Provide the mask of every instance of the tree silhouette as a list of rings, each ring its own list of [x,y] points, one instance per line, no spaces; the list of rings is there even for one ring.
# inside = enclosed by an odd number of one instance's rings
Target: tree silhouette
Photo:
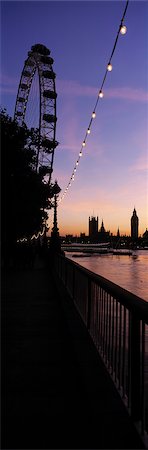
[[[44,221],[47,216],[46,210],[50,208],[52,204],[50,199],[53,195],[53,185],[51,186],[44,182],[43,172],[37,173],[35,169],[36,163],[36,155],[34,143],[35,141],[35,130],[28,130],[26,126],[19,127],[16,121],[7,115],[6,110],[1,110],[0,114],[1,126],[1,164],[2,170],[1,177],[2,199],[2,241],[4,246],[7,245],[13,244],[20,238],[25,236],[28,237],[37,232],[41,229]]]

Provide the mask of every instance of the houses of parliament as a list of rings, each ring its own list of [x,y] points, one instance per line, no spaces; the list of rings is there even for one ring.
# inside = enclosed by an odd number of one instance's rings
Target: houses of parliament
[[[142,237],[139,237],[139,219],[135,208],[135,206],[130,220],[131,230],[130,236],[122,236],[121,237],[119,227],[115,236],[110,231],[106,231],[103,220],[99,229],[99,218],[93,216],[89,217],[88,226],[88,236],[84,233],[80,233],[79,237],[71,235],[66,235],[64,242],[68,242],[68,243],[72,242],[91,243],[101,243],[110,242],[111,246],[116,246],[118,242],[122,243],[127,246],[140,244],[144,247],[148,248],[148,230],[145,231]]]
[[[89,217],[89,235],[90,241],[95,242],[99,240],[100,241],[105,241],[109,239],[110,233],[109,231],[106,231],[104,226],[103,219],[102,221],[100,229],[98,229],[98,225],[99,221],[98,220],[98,215],[96,219],[93,215],[92,217]],[[136,212],[136,210],[134,207],[133,213],[131,219],[131,238],[132,240],[136,240],[138,239],[139,227],[139,219]],[[120,232],[118,227],[117,233],[117,237],[120,237]]]

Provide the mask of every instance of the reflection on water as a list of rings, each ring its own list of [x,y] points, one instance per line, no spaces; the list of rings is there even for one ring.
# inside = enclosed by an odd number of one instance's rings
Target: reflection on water
[[[85,256],[83,257],[72,257],[73,253],[66,253],[67,257],[71,258],[79,264],[97,274],[101,275],[106,278],[131,292],[147,301],[148,301],[148,251],[144,250],[142,251],[138,250],[133,253],[133,255],[115,255],[111,254],[97,255],[93,255],[90,257]]]

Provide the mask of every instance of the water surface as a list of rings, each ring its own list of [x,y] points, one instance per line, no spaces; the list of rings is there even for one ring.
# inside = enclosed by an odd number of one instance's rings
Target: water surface
[[[65,252],[66,256],[75,261],[79,264],[95,273],[100,275],[104,277],[145,300],[148,301],[148,250],[138,250],[134,251],[133,255],[115,255],[111,254],[97,255],[93,255],[90,257],[86,256],[82,257],[73,257],[74,252],[72,253]]]

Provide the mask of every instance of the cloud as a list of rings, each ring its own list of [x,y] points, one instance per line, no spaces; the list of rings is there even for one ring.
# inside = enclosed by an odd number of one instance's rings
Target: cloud
[[[140,172],[148,170],[148,155],[144,154],[137,158],[137,159],[134,163],[134,164],[129,167],[129,172]]]
[[[76,81],[72,80],[62,80],[57,78],[56,83],[56,89],[58,93],[65,96],[86,97],[96,97],[100,87],[86,86]],[[104,86],[104,96],[108,99],[121,99],[126,101],[139,102],[148,102],[148,92],[144,91],[144,89],[136,88],[125,86],[126,87],[106,88]],[[19,83],[18,77],[11,77],[6,74],[2,74],[0,82],[1,86],[1,91],[7,93],[15,93]]]
[[[62,143],[64,144],[59,144],[60,151],[61,149],[63,150],[67,150],[73,152],[77,151],[77,153],[80,147],[80,143],[77,145],[72,145],[69,143],[70,144],[66,144]]]
[[[85,96],[89,97],[96,96],[97,94],[98,89],[90,86],[85,86],[80,84],[80,83],[73,80],[58,80],[57,78],[57,84],[56,82],[57,88],[57,92],[59,92],[61,94],[68,95],[81,96]]]
[[[124,87],[120,88],[106,89],[106,97],[109,98],[116,98],[125,100],[130,101],[144,102],[148,102],[148,92],[147,92],[142,89],[135,89],[128,87]]]
[[[2,94],[14,94],[16,95],[19,83],[19,79],[16,77],[11,77],[7,75],[3,74],[1,74],[0,79],[0,89]]]
[[[17,89],[12,87],[3,87],[2,85],[1,89],[1,93],[6,94],[16,94],[17,93]]]
[[[1,76],[0,81],[2,85],[10,86],[14,85],[16,86],[18,85],[18,81],[19,81],[17,77],[10,77],[9,75],[1,74]]]
[[[106,98],[110,99],[121,99],[126,101],[143,102],[148,102],[148,92],[147,92],[142,89],[136,89],[129,87],[124,87],[108,88],[104,88],[104,94]],[[57,78],[57,90],[60,94],[65,95],[72,95],[80,97],[96,97],[99,90],[99,89],[95,87],[82,85],[78,82],[71,80],[58,80]]]

